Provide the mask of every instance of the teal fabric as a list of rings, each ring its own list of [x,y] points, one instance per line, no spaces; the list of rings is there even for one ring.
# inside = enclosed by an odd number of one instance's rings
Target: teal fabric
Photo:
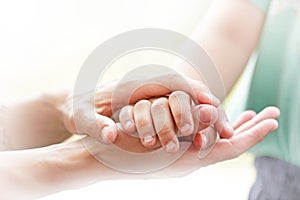
[[[300,34],[297,19],[297,12],[292,8],[287,8],[275,16],[269,17],[266,23],[265,28],[258,51],[258,57],[251,84],[247,104],[247,109],[251,109],[259,111],[264,107],[271,105],[278,106],[281,111],[281,115],[279,119],[279,126],[278,130],[270,134],[260,143],[250,150],[258,156],[271,156],[279,158],[300,166],[300,45],[299,40]]]
[[[251,2],[261,9],[266,12],[268,9],[272,0],[250,0],[250,2]]]

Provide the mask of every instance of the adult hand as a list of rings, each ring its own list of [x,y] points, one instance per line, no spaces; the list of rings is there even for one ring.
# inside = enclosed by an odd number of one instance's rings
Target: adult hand
[[[223,138],[219,139],[211,152],[207,156],[202,159],[199,159],[199,150],[192,145],[187,150],[178,160],[171,165],[166,167],[162,170],[144,176],[147,176],[156,178],[171,177],[186,175],[201,167],[237,157],[262,140],[266,135],[274,130],[279,126],[276,120],[280,113],[276,107],[268,107],[256,115],[253,111],[247,111],[242,114],[234,125],[234,135],[230,138]],[[129,135],[119,131],[119,136],[115,142],[118,147],[130,152],[145,153],[152,151],[143,146],[138,138]],[[120,155],[114,151],[116,147],[110,145],[102,146],[99,142],[91,145],[93,147],[88,149],[94,155],[98,154],[105,155],[106,158],[116,159],[120,165],[124,164],[125,166],[128,161],[124,155]],[[89,138],[85,138],[84,144],[92,143]],[[144,168],[148,167],[149,163],[140,162],[137,164],[141,165],[145,164]],[[137,163],[131,163],[134,167]],[[141,169],[144,166],[140,166]],[[153,162],[155,162],[154,158]]]
[[[115,122],[111,119],[113,116],[113,111],[120,109],[124,106],[135,103],[142,99],[148,99],[156,97],[161,97],[169,94],[173,91],[180,90],[185,92],[191,96],[195,102],[209,104],[216,106],[220,103],[218,99],[212,95],[207,87],[201,82],[176,74],[169,74],[171,73],[145,78],[138,78],[131,80],[119,82],[115,81],[109,82],[98,87],[95,92],[89,92],[74,96],[70,95],[64,103],[60,107],[60,109],[63,114],[63,120],[65,125],[70,132],[77,134],[86,134],[102,142],[107,143],[115,141],[117,137],[117,130]],[[129,98],[128,97],[128,93],[134,90]],[[124,99],[128,99],[128,101],[124,103]],[[114,105],[114,110],[112,108]]]
[[[265,137],[271,132],[277,129],[278,123],[275,119],[279,117],[280,113],[279,109],[275,107],[268,107],[263,110],[257,114],[253,111],[246,111],[242,113],[233,125],[234,129],[234,135],[228,139],[224,138],[218,140],[212,151],[204,158],[199,160],[198,157],[199,151],[192,146],[185,153],[182,157],[178,159],[175,163],[168,167],[164,169],[153,174],[156,178],[158,176],[169,177],[173,177],[186,175],[194,171],[199,168],[219,162],[235,158],[239,156],[261,141]]]

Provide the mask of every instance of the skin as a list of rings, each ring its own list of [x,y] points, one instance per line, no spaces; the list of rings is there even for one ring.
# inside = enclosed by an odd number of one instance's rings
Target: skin
[[[245,0],[224,0],[213,2],[209,11],[198,28],[197,27],[192,35],[193,40],[197,42],[200,46],[204,48],[211,59],[214,63],[223,81],[225,93],[228,94],[240,76],[246,65],[259,40],[263,27],[266,16],[264,12],[249,1]],[[197,72],[183,62],[179,61],[175,61],[173,67],[177,71],[195,80],[202,82],[204,82],[203,78],[199,76]],[[210,91],[222,100],[223,100],[223,88],[218,85],[211,85]],[[180,117],[189,123],[191,118],[190,115],[189,108],[183,108],[186,112]],[[171,141],[174,137],[174,131],[172,131],[165,136],[167,141]],[[175,123],[180,131],[183,127],[182,123],[175,119]],[[228,127],[225,119],[224,123],[217,123],[217,127],[223,126]],[[154,141],[150,144],[144,144],[152,147],[155,143]],[[172,122],[171,117],[169,117],[170,123]],[[162,146],[166,146],[165,141]],[[151,124],[149,119],[147,123]],[[139,125],[139,118],[137,122]],[[188,103],[184,105],[190,105]]]
[[[244,0],[226,0],[222,1],[216,1],[213,5],[203,21],[203,24],[193,33],[193,39],[202,45],[216,65],[221,75],[224,82],[226,92],[228,93],[239,76],[243,69],[249,57],[256,45],[261,32],[265,17],[263,12],[249,2]],[[48,133],[44,140],[39,137],[34,137],[40,134],[38,130],[34,131],[30,130],[28,134],[24,134],[24,137],[18,135],[18,130],[11,130],[16,134],[11,134],[12,140],[11,148],[18,149],[43,146],[61,141],[68,137],[72,133],[80,134],[85,133],[104,142],[113,142],[117,136],[116,128],[111,118],[103,116],[110,116],[110,112],[109,108],[103,109],[102,104],[110,104],[100,99],[97,120],[93,120],[91,116],[86,116],[82,108],[93,109],[92,96],[84,97],[74,97],[80,99],[83,106],[77,110],[71,112],[72,104],[71,98],[68,92],[62,92],[61,97],[53,99],[64,99],[69,96],[69,103],[62,104],[58,111],[64,113],[64,126],[55,127],[54,132],[61,136],[53,137],[54,134],[49,134],[53,139],[48,139]],[[186,92],[195,98],[205,100],[201,103],[212,103],[206,97],[198,96],[203,90],[209,90],[202,85],[200,88],[197,84],[193,84],[194,91],[200,91],[196,95],[192,91],[188,91],[178,85],[174,89],[180,89]],[[182,63],[176,62],[173,68],[188,76],[201,81],[200,77],[195,77],[195,73]],[[163,96],[171,91],[157,87],[156,93],[151,95],[140,92],[132,102],[137,102],[144,95],[148,98]],[[75,126],[75,115],[83,116],[78,121],[85,119],[85,123]],[[26,102],[25,105],[18,109],[20,113],[28,113]],[[111,95],[110,91],[115,87],[112,83],[105,92],[107,96]],[[27,121],[28,117],[26,114],[13,114],[19,117],[20,116]],[[212,89],[216,96],[221,96],[217,89]],[[57,113],[53,113],[54,125],[56,118]],[[47,105],[49,102],[43,100],[37,99],[36,102],[44,101]],[[54,94],[46,94],[51,100]],[[169,79],[176,80],[176,77],[170,75]],[[32,145],[33,138],[38,138],[39,141],[35,141]],[[46,129],[44,132],[52,132]],[[22,131],[27,130],[25,126]]]
[[[138,102],[141,99],[148,99],[168,95],[171,90],[154,83],[158,82],[162,79],[168,80],[165,76],[180,80],[175,85],[170,81],[163,82],[164,85],[176,89],[185,91],[191,95],[196,101],[217,106],[219,101],[214,99],[206,86],[199,82],[186,77],[186,81],[191,85],[188,86],[180,81],[183,79],[176,74],[172,75],[168,74],[146,79],[130,81],[118,86],[116,81],[109,82],[96,89],[96,92],[89,92],[74,96],[70,90],[65,90],[47,91],[43,93],[30,96],[21,100],[7,104],[5,114],[5,130],[10,134],[5,134],[10,144],[5,148],[8,150],[15,150],[40,147],[62,142],[73,134],[86,134],[104,143],[110,143],[116,140],[117,136],[117,131],[115,121],[110,117],[113,117],[112,108],[112,95],[117,86],[124,89],[124,97],[127,97],[126,88],[135,87],[143,85],[132,97],[130,104]],[[73,108],[73,102],[78,102],[77,106]],[[120,107],[125,106],[121,101]],[[123,99],[121,95],[119,99]]]
[[[141,143],[148,148],[156,148],[158,142],[164,147],[167,152],[172,153],[176,153],[179,148],[179,137],[200,133],[211,125],[215,125],[215,130],[220,133],[221,138],[230,138],[233,134],[233,130],[227,119],[226,114],[223,109],[217,109],[216,107],[206,104],[195,105],[190,96],[184,92],[180,91],[172,92],[169,97],[162,97],[151,100],[142,100],[133,106],[127,106],[122,109],[119,116],[122,127],[124,131],[132,135],[138,135],[137,137],[141,138]],[[194,142],[195,147],[200,149],[202,145],[196,135],[196,139]],[[134,128],[126,127],[129,119]]]
[[[0,152],[0,174],[1,178],[0,185],[4,192],[0,194],[2,199],[21,198],[23,199],[44,196],[48,194],[73,188],[81,187],[98,181],[127,178],[154,178],[173,177],[185,175],[199,168],[213,163],[232,158],[237,156],[258,142],[270,132],[278,127],[276,119],[279,114],[278,108],[270,108],[266,112],[262,112],[261,117],[257,119],[250,117],[246,118],[242,116],[242,120],[235,126],[240,132],[229,139],[224,138],[218,141],[214,149],[205,159],[199,160],[198,155],[199,150],[192,145],[185,154],[177,161],[172,165],[159,172],[140,176],[129,174],[124,174],[108,168],[104,166],[92,157],[87,151],[80,141],[56,144],[44,147],[25,150]],[[27,137],[37,137],[30,144],[21,142],[13,148],[23,149],[31,146],[43,146],[44,137],[52,138],[51,134],[63,129],[63,133],[70,134],[69,124],[65,125],[72,113],[68,113],[66,108],[69,104],[68,97],[64,92],[48,92],[45,94],[36,96],[30,100],[26,100],[27,104],[11,104],[5,114],[16,117],[15,119],[10,117],[5,120],[7,124],[14,124],[7,130],[16,131],[11,135],[9,134],[10,143],[14,138],[10,136],[18,137],[17,132],[21,136],[28,133]],[[139,138],[131,136],[118,129],[117,136],[114,143],[125,150],[142,153],[151,151],[142,145]],[[99,89],[97,94],[102,97],[94,106],[99,113],[109,115],[111,98],[109,91],[112,83],[109,84]],[[91,101],[85,93],[82,97],[82,109],[90,105]],[[165,89],[158,88],[153,96],[161,93],[165,95]],[[35,109],[32,107],[21,106],[23,105],[34,105],[39,106]],[[102,152],[109,156],[109,147]],[[59,138],[54,140],[51,140],[46,144],[58,142]],[[41,123],[41,119],[47,121],[47,117],[51,123]],[[21,118],[16,116],[24,116],[25,113],[31,113],[27,117]],[[27,131],[22,132],[18,124]],[[83,122],[86,122],[85,116],[82,115]],[[199,144],[203,138],[198,136]],[[31,126],[28,122],[32,123],[38,126]],[[134,96],[138,100],[142,96]],[[38,136],[37,133],[43,133],[43,135]],[[31,135],[30,127],[34,134]],[[19,129],[13,129],[13,127],[19,127]],[[95,137],[93,138],[99,141],[99,138]],[[16,194],[10,191],[18,191]],[[25,110],[29,108],[32,110]]]
[[[116,126],[112,119],[111,103],[112,97],[112,92],[116,86],[116,82],[110,82],[97,89],[96,100],[94,103],[94,93],[87,93],[73,97],[80,102],[80,106],[73,111],[72,106],[72,98],[68,90],[46,92],[42,94],[32,96],[26,99],[8,104],[4,117],[6,134],[9,144],[6,148],[7,151],[0,152],[0,161],[1,159],[0,174],[1,178],[0,185],[6,191],[1,194],[1,199],[21,198],[23,199],[42,196],[59,191],[71,188],[84,186],[101,180],[127,178],[131,178],[119,173],[102,165],[91,156],[82,145],[81,141],[66,143],[60,143],[73,133],[80,134],[86,134],[95,139],[104,142],[108,140],[114,141],[118,145],[126,149],[140,152],[149,151],[148,149],[141,145],[140,140],[135,138],[130,137],[122,132],[116,132],[117,137],[100,137],[101,129],[104,126]],[[185,87],[179,81],[176,87],[190,93],[196,101],[218,105],[219,101],[213,102],[211,95],[202,84],[190,79],[191,86]],[[143,98],[151,98],[159,96],[165,96],[172,91],[158,85],[151,86],[150,84],[144,87],[147,92],[147,87],[153,88],[152,93],[144,92],[142,88],[133,95],[130,103],[133,103]],[[128,85],[145,83],[142,81],[148,81],[152,83],[157,79],[154,78],[149,80],[143,80],[126,83]],[[99,115],[95,119],[90,117],[89,113],[83,112],[92,108],[96,115]],[[79,124],[75,124],[74,112],[79,116]],[[13,193],[10,191],[18,191],[18,193]]]
[[[257,45],[262,31],[265,19],[265,13],[250,1],[244,0],[214,0],[208,12],[202,21],[192,34],[191,38],[199,44],[207,53],[217,68],[223,81],[226,95],[228,94],[240,76],[248,61],[250,56]],[[175,60],[174,65],[174,69],[196,80],[202,81],[201,77],[197,76],[198,73],[184,63]],[[219,85],[211,86],[210,89],[215,96],[222,98],[223,90]]]
[[[68,131],[63,122],[63,117],[57,106],[64,102],[67,96],[68,92],[67,90],[60,90],[62,91],[50,92],[48,93],[55,93],[55,95],[38,94],[32,95],[23,99],[5,105],[6,107],[4,115],[4,125],[7,139],[10,143],[3,149],[10,150],[16,150],[46,146],[61,142],[70,137],[72,133]]]
[[[81,142],[76,141],[69,143],[64,143],[36,149],[13,152],[1,152],[0,159],[2,164],[0,168],[1,179],[0,186],[4,188],[1,199],[22,198],[22,199],[41,196],[66,189],[79,187],[97,181],[118,178],[130,178],[130,175],[121,174],[105,167],[95,160],[83,147]],[[48,145],[62,141],[72,133],[86,133],[98,140],[110,142],[114,140],[119,145],[126,145],[125,141],[136,144],[136,151],[150,151],[141,144],[139,139],[116,131],[115,127],[108,117],[110,111],[107,106],[110,102],[109,98],[102,98],[96,106],[96,114],[100,115],[97,121],[84,115],[83,109],[91,109],[94,105],[91,97],[74,97],[82,100],[82,109],[74,110],[86,122],[90,122],[89,127],[84,123],[77,128],[74,122],[74,113],[70,112],[71,101],[66,101],[70,96],[68,92],[59,95],[51,93],[44,94],[40,97],[34,97],[25,104],[9,105],[9,110],[14,110],[11,115],[13,119],[23,121],[24,126],[22,130],[16,130],[13,125],[9,125],[12,133],[9,137],[11,149],[21,149]],[[249,2],[245,0],[225,0],[213,4],[209,13],[200,28],[195,31],[194,37],[197,42],[203,46],[218,68],[223,79],[227,94],[239,76],[249,57],[256,45],[264,22],[265,14]],[[204,159],[198,160],[198,150],[192,146],[177,162],[163,170],[149,176],[153,178],[185,175],[200,167],[224,160],[236,157],[260,141],[270,132],[276,129],[278,125],[275,119],[279,114],[278,109],[271,107],[256,116],[252,111],[242,115],[234,126],[235,134],[229,139],[224,138],[219,140],[210,154]],[[199,98],[203,93],[203,87],[193,84],[194,91],[182,90],[198,101],[205,100],[195,103],[213,104],[209,96]],[[172,92],[157,86],[154,95],[138,93],[130,103],[133,104],[141,100],[143,95],[148,99],[155,97],[161,97]],[[49,121],[53,125],[38,123],[49,140],[37,137],[41,129],[30,130],[33,126],[26,125],[43,119]],[[174,67],[179,71],[196,80],[202,80],[198,77],[194,77],[195,73],[178,62]],[[51,108],[46,110],[32,108],[35,114],[28,116],[27,106],[21,106],[16,109],[18,105],[30,105],[31,101],[37,105],[42,102],[41,108]],[[98,135],[104,127],[109,128],[103,138]],[[109,85],[105,91],[105,97],[111,96],[109,88],[115,86]],[[221,96],[219,89],[212,89],[216,96]],[[52,133],[58,133],[59,137],[53,137]],[[21,192],[15,193],[9,192],[17,190]],[[201,92],[196,95],[193,91]],[[173,91],[181,89],[175,87]],[[24,170],[28,173],[20,173]],[[7,124],[18,124],[16,122]],[[48,102],[49,98],[53,101]]]
[[[118,136],[115,121],[121,121],[126,131],[130,132],[138,129],[142,138],[145,138],[145,134],[148,133],[152,134],[155,132],[153,126],[143,127],[143,124],[149,124],[150,114],[145,116],[140,115],[141,117],[145,117],[147,119],[141,119],[141,122],[136,127],[132,118],[134,116],[128,113],[142,114],[141,109],[150,109],[150,103],[145,99],[152,99],[168,95],[174,90],[180,90],[185,92],[198,103],[210,105],[215,107],[219,105],[220,101],[212,95],[206,86],[200,82],[177,74],[162,74],[162,75],[151,77],[147,79],[143,78],[125,82],[118,85],[117,81],[108,82],[97,89],[96,93],[91,92],[70,98],[62,104],[58,106],[61,113],[62,113],[65,126],[71,133],[78,134],[87,134],[92,137],[105,143],[114,142]],[[139,87],[131,96],[128,102],[118,102],[119,99],[126,99],[128,95],[128,90],[133,87]],[[118,88],[123,88],[118,94],[118,99],[113,99],[113,92]],[[115,116],[112,109],[112,101],[114,100],[115,110],[121,110],[119,115]],[[74,108],[72,107],[73,101],[79,102],[79,106]],[[128,121],[131,126],[127,127]],[[103,131],[104,127],[108,130]]]
[[[278,125],[276,119],[279,115],[279,110],[273,107],[269,107],[256,115],[254,112],[248,111],[241,115],[234,126],[235,130],[234,136],[229,139],[219,139],[211,153],[204,159],[198,159],[198,150],[192,145],[176,162],[162,170],[149,174],[144,174],[140,175],[121,173],[106,167],[92,157],[86,150],[80,141],[76,141],[58,144],[41,148],[18,151],[8,151],[0,152],[0,174],[1,178],[0,185],[3,190],[0,195],[0,199],[27,199],[41,197],[48,194],[70,189],[81,187],[100,181],[117,179],[162,178],[166,178],[182,176],[186,175],[201,167],[236,157],[250,148],[264,138],[267,134],[276,129]],[[116,140],[116,144],[122,146],[123,148],[137,152],[145,152],[150,151],[142,145],[139,139],[122,132],[118,132],[119,136]]]

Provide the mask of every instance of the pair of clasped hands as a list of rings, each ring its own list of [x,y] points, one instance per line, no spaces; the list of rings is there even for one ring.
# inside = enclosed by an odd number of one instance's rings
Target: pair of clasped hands
[[[148,152],[160,148],[171,154],[177,152],[180,147],[180,141],[191,141],[193,145],[191,145],[181,158],[177,162],[181,165],[192,165],[194,169],[228,159],[235,158],[253,146],[278,127],[276,119],[279,115],[279,110],[275,107],[268,107],[257,114],[253,111],[246,111],[240,115],[236,122],[232,126],[228,120],[225,112],[220,106],[220,101],[215,97],[211,93],[205,85],[199,81],[184,76],[184,83],[181,75],[175,74],[167,74],[145,79],[136,79],[119,83],[116,81],[109,82],[98,87],[95,94],[73,97],[80,99],[81,105],[77,110],[75,106],[73,113],[66,122],[66,127],[72,132],[78,134],[86,134],[102,143],[111,143],[129,152],[142,153]],[[86,113],[85,110],[95,110],[96,117]],[[126,106],[121,99],[125,99],[130,96]],[[117,108],[118,112],[113,113],[112,105]],[[131,94],[127,89],[129,88],[136,88]],[[117,88],[122,88],[115,95],[114,92]]]

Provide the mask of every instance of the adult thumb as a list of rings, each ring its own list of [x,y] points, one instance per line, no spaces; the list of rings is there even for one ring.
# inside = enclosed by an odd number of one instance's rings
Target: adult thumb
[[[79,134],[86,134],[104,143],[112,143],[116,140],[117,136],[117,129],[116,125],[114,121],[108,117],[96,113],[92,114],[89,114],[89,116],[86,112],[85,114],[76,116],[75,119],[76,127],[77,129]]]

